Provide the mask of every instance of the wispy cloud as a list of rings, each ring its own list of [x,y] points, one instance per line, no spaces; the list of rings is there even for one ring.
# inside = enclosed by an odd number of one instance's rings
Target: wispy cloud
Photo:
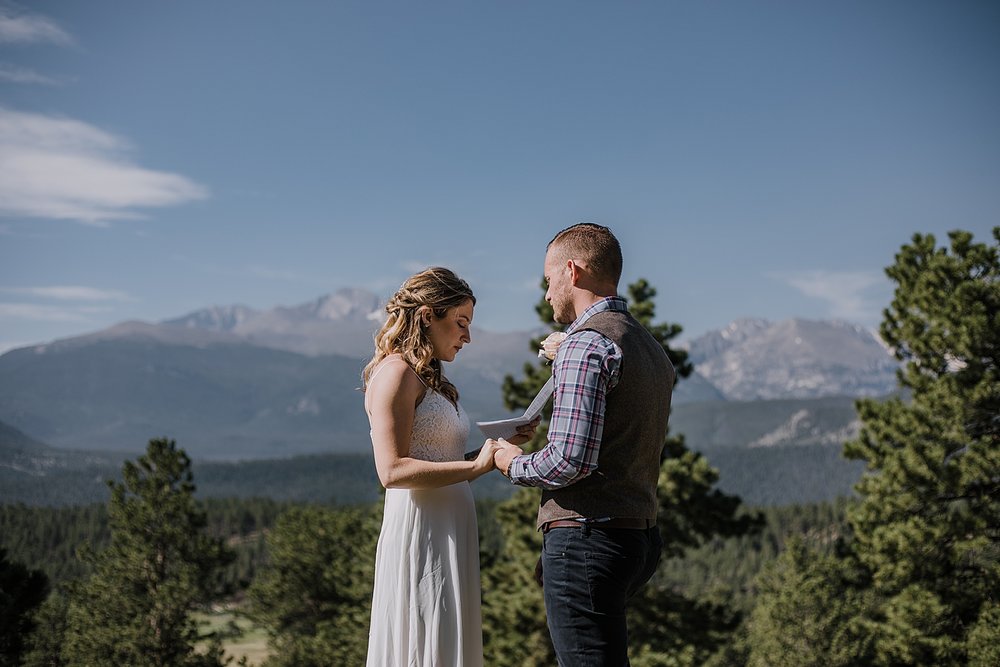
[[[86,123],[72,119],[15,111],[0,107],[0,172],[5,176],[0,182],[0,215],[66,219],[94,225],[106,225],[108,221],[144,217],[135,209],[174,205],[208,197],[206,188],[181,175],[147,169],[133,164],[128,157],[129,145],[125,140]]]
[[[7,63],[0,63],[0,81],[4,81],[13,83],[55,85],[61,85],[63,82],[57,79],[43,75],[30,69]]]
[[[114,312],[117,303],[135,301],[134,297],[121,290],[111,290],[75,285],[56,286],[0,287],[0,294],[35,300],[34,302],[0,302],[0,322],[7,321],[65,322],[82,323],[94,321],[94,317]],[[40,300],[60,303],[39,303]]]
[[[56,322],[90,322],[91,316],[111,311],[109,307],[85,306],[70,306],[43,304],[19,303],[11,303],[0,303],[0,321],[5,319]]]
[[[797,272],[775,272],[770,276],[798,290],[805,295],[828,302],[828,314],[832,317],[859,322],[874,322],[880,317],[880,305],[871,293],[872,289],[886,285],[886,279],[883,274],[877,271],[854,271],[813,270]]]
[[[39,287],[0,287],[0,292],[18,295],[58,300],[79,301],[91,302],[96,301],[131,301],[135,300],[125,292],[118,290],[106,290],[83,286],[43,286]]]
[[[41,15],[22,11],[11,3],[1,3],[0,8],[0,43],[28,44],[33,43],[51,43],[59,45],[70,45],[74,43],[72,36],[50,19]]]

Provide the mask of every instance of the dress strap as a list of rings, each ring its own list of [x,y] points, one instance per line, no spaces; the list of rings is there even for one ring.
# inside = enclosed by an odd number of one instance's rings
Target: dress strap
[[[426,390],[428,387],[421,376],[413,370],[405,360],[398,357],[383,360],[367,382],[367,387],[370,387],[379,373],[391,363],[397,361],[406,365],[406,366],[419,380]],[[366,411],[368,404],[368,395],[366,390],[365,395],[365,402],[364,400]]]
[[[407,366],[414,374],[425,388],[429,388],[427,384],[420,375],[413,370],[405,360],[399,357],[392,358],[385,358],[383,361],[369,379],[368,382],[368,386],[372,383],[377,375],[390,363],[396,361],[406,364]]]
[[[394,359],[385,359],[378,367],[372,375],[368,380],[367,385],[370,386],[381,371],[386,367],[393,361],[399,361],[405,363],[404,359],[396,358]]]

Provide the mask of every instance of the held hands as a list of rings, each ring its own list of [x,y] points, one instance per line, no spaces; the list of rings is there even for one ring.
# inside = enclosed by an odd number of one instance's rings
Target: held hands
[[[502,439],[498,441],[494,440],[488,440],[487,443],[496,443],[497,447],[494,456],[494,462],[497,468],[504,476],[508,476],[510,466],[513,459],[523,453],[522,449],[506,440]]]
[[[484,474],[492,470],[495,466],[494,460],[495,454],[501,445],[498,441],[490,439],[486,441],[473,462],[477,476]]]

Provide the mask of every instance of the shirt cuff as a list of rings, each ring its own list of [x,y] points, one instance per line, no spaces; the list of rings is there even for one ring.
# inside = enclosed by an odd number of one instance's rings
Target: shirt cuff
[[[520,455],[513,458],[508,469],[508,478],[511,483],[515,485],[522,485],[518,480],[524,476],[526,464],[518,460],[524,457],[524,455]]]

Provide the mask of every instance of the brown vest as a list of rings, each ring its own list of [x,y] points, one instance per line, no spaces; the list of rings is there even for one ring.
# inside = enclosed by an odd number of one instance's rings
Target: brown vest
[[[617,311],[601,311],[585,321],[577,330],[593,330],[609,338],[621,348],[623,355],[618,384],[607,393],[604,428],[599,452],[597,469],[581,480],[557,490],[543,490],[538,515],[538,527],[552,520],[582,517],[589,518],[612,517],[656,520],[658,506],[656,493],[661,454],[665,440],[675,371],[662,347],[651,334],[628,313]]]

